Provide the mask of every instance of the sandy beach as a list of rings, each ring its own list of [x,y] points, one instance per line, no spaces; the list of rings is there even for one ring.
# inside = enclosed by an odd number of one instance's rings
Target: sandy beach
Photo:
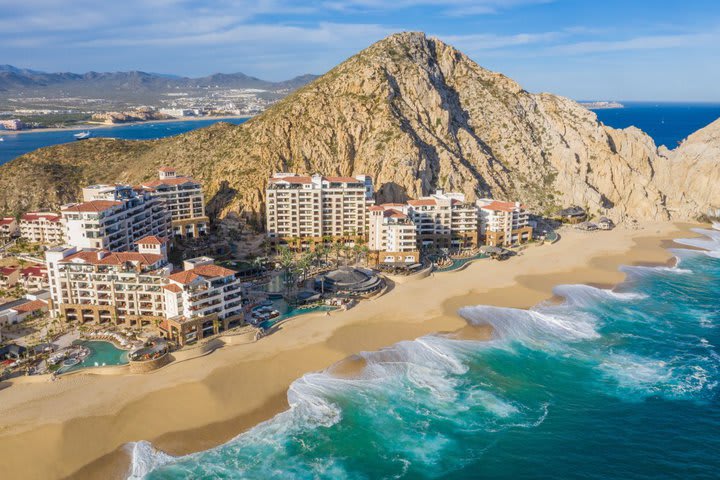
[[[0,136],[6,135],[27,134],[47,132],[70,131],[82,130],[109,129],[118,127],[156,123],[170,123],[201,120],[218,120],[241,119],[248,119],[253,117],[249,115],[226,115],[224,116],[213,116],[195,117],[177,118],[158,120],[127,122],[111,124],[95,122],[91,122],[64,127],[46,128],[41,128],[13,131],[15,130],[0,130]]]
[[[428,278],[396,286],[382,297],[364,302],[347,312],[304,316],[285,323],[279,331],[253,344],[226,347],[200,358],[169,366],[151,374],[116,376],[76,375],[54,382],[13,385],[0,390],[0,464],[6,477],[37,478],[124,478],[129,458],[122,448],[127,442],[145,440],[172,454],[182,454],[213,447],[287,408],[285,397],[289,384],[305,373],[324,369],[334,364],[336,374],[352,374],[352,360],[337,364],[359,351],[376,350],[402,340],[413,339],[432,332],[455,332],[480,338],[492,335],[488,328],[467,332],[467,325],[456,313],[461,306],[481,304],[527,308],[552,297],[553,286],[566,283],[584,283],[609,287],[623,280],[624,274],[617,269],[622,264],[667,263],[671,258],[668,239],[694,235],[688,231],[692,225],[656,223],[641,225],[638,229],[620,227],[610,232],[583,232],[567,229],[561,231],[561,241],[553,245],[531,246],[518,256],[504,262],[481,260],[461,271],[435,274]]]

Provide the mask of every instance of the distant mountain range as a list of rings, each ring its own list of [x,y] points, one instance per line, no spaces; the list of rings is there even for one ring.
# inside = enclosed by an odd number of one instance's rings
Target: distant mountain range
[[[309,74],[278,82],[267,81],[240,73],[223,74],[219,73],[199,78],[191,78],[165,74],[151,73],[139,71],[117,72],[89,72],[81,74],[65,72],[51,73],[5,65],[0,65],[0,92],[34,92],[48,90],[69,93],[93,94],[95,92],[119,91],[157,93],[185,88],[217,87],[231,89],[241,89],[248,88],[274,91],[293,90],[314,80],[318,76]]]

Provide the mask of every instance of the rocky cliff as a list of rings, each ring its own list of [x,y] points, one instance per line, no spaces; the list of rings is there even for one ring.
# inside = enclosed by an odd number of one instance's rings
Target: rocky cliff
[[[463,191],[471,198],[487,195],[502,199],[520,199],[541,213],[574,204],[621,219],[686,219],[698,217],[710,206],[720,206],[718,155],[720,148],[719,121],[692,136],[675,151],[658,150],[649,136],[636,129],[615,130],[599,123],[595,115],[571,100],[548,94],[530,94],[506,76],[483,69],[453,47],[419,33],[400,33],[376,43],[241,126],[220,124],[176,137],[142,142],[96,139],[38,150],[0,167],[0,210],[13,213],[33,208],[52,208],[78,197],[81,185],[96,182],[137,182],[154,176],[159,165],[172,165],[204,182],[212,214],[221,216],[235,210],[257,220],[262,216],[264,187],[268,176],[277,170],[344,175],[363,173],[373,175],[381,200],[399,201],[441,189]]]

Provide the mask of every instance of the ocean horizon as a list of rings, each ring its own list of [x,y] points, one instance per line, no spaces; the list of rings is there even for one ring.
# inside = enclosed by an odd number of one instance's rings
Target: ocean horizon
[[[439,333],[399,343],[379,351],[358,353],[367,366],[357,378],[338,378],[326,372],[308,373],[290,385],[287,395],[290,409],[213,449],[179,457],[164,454],[143,441],[127,445],[133,459],[130,480],[240,478],[353,479],[400,478],[454,479],[493,478],[523,479],[716,478],[720,465],[720,410],[716,399],[720,377],[720,309],[720,227],[692,230],[703,237],[676,240],[675,266],[624,266],[625,281],[611,290],[581,284],[556,286],[554,292],[564,303],[545,302],[526,310],[472,304],[458,311],[470,326],[491,324],[495,337],[490,341],[463,340]]]

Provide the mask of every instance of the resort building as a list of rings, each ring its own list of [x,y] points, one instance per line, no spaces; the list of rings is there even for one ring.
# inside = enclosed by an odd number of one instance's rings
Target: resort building
[[[480,226],[480,234],[486,245],[495,246],[507,246],[526,242],[532,239],[532,228],[529,224],[529,217],[525,206],[518,202],[505,202],[484,198],[476,201]]]
[[[53,313],[67,323],[83,323],[87,322],[135,325],[145,325],[164,319],[164,293],[162,288],[173,269],[167,260],[165,244],[154,236],[138,240],[138,252],[114,252],[104,249],[79,249],[75,247],[57,247],[46,251],[46,258],[52,302]]]
[[[416,227],[407,214],[408,206],[404,204],[383,204],[369,207],[369,230],[368,247],[371,253],[371,263],[396,264],[414,264],[419,262],[419,253],[417,245],[417,238]]]
[[[159,179],[141,184],[141,188],[146,191],[152,196],[162,200],[171,217],[172,223],[172,231],[174,236],[184,238],[194,238],[207,234],[209,219],[205,213],[205,204],[201,184],[190,177],[178,174],[174,168],[164,167],[159,170]]]
[[[0,239],[8,239],[12,236],[15,235],[18,230],[18,225],[16,219],[13,217],[7,217],[3,218],[0,218]]]
[[[38,315],[48,311],[48,303],[46,300],[35,298],[29,295],[24,298],[0,305],[0,327],[19,323],[31,316]]]
[[[352,177],[326,177],[319,175],[303,176],[292,173],[277,173],[269,181],[266,192],[266,225],[268,238],[275,244],[287,244],[297,249],[303,250],[328,240],[333,242],[352,243],[365,240],[367,236],[368,207],[372,204],[373,189],[370,177],[363,175]]]
[[[65,243],[65,228],[60,214],[48,212],[28,212],[21,217],[19,224],[20,236],[31,243],[38,243],[48,245],[59,245]]]
[[[133,250],[136,240],[148,236],[168,237],[171,231],[171,219],[161,199],[151,196],[148,192],[138,191],[126,185],[93,185],[83,189],[83,202],[62,206],[61,214],[67,230],[67,243],[79,250],[88,248],[118,252]]]
[[[235,271],[215,265],[212,258],[206,256],[184,261],[184,270],[169,276],[167,284],[163,286],[165,298],[165,309],[166,319],[160,325],[160,329],[167,338],[181,345],[241,324],[244,320],[244,313],[242,305],[242,284]]]
[[[90,323],[134,326],[155,325],[164,336],[182,345],[223,329],[242,324],[244,317],[242,309],[241,284],[234,271],[214,265],[212,258],[204,257],[184,261],[184,271],[173,273],[173,268],[167,259],[167,240],[150,235],[137,241],[138,252],[112,252],[100,249],[79,250],[75,247],[57,247],[46,252],[52,302],[51,307],[54,316],[59,317],[66,323]]]
[[[417,240],[420,247],[425,248],[442,248],[465,249],[477,248],[478,242],[478,229],[477,208],[471,203],[466,202],[464,194],[458,193],[446,193],[440,190],[433,195],[415,200],[408,200],[408,216],[416,226]]]

